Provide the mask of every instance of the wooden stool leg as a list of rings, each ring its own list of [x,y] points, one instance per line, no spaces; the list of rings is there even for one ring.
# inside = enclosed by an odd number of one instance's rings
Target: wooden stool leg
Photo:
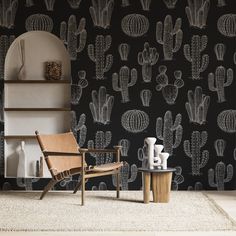
[[[152,181],[153,197],[153,201],[156,202],[166,203],[169,202],[171,186],[172,174],[172,172],[167,172],[165,173],[152,173]]]
[[[144,203],[149,203],[150,199],[150,184],[151,174],[147,172],[143,172],[143,184],[144,182],[143,191]]]
[[[120,196],[120,176],[119,171],[116,175],[116,197],[119,198]]]

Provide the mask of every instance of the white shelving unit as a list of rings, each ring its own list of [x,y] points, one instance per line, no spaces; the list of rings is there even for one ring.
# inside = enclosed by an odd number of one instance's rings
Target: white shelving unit
[[[47,32],[39,31],[32,31],[19,36],[12,44],[6,56],[5,67],[4,107],[5,135],[5,178],[17,178],[18,156],[17,149],[23,140],[25,143],[25,151],[27,162],[27,174],[26,178],[36,178],[36,162],[42,155],[41,151],[35,136],[35,130],[38,130],[40,133],[47,134],[64,132],[70,129],[71,114],[70,109],[70,60],[67,52],[61,40],[55,36]],[[62,80],[55,81],[45,80],[44,75],[44,69],[43,64],[47,61],[57,61],[62,61]],[[25,60],[26,76],[23,81],[16,78],[21,64],[21,55],[19,55],[19,44],[20,40],[24,40],[25,46]],[[50,178],[51,176],[44,161],[43,172],[43,178]]]

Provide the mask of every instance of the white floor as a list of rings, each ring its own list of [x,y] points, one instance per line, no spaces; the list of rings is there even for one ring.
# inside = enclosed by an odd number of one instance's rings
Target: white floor
[[[0,232],[0,236],[236,236],[236,231],[227,231],[215,232],[217,231],[211,232],[186,232],[180,231],[182,232],[67,232],[69,233],[63,232],[8,232]],[[228,191],[220,192],[214,191],[206,192],[208,196],[214,200],[228,215],[236,221],[236,191]]]

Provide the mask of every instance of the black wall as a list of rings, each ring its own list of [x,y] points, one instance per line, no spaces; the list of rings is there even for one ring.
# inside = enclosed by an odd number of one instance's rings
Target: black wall
[[[236,152],[234,156],[236,126],[235,89],[235,76],[231,76],[235,69],[236,56],[234,61],[236,30],[236,5],[234,0],[210,0],[204,4],[204,0],[194,1],[180,0],[176,1],[166,0],[130,0],[124,1],[114,0],[114,8],[111,12],[112,0],[102,1],[106,3],[107,9],[102,7],[105,20],[107,15],[112,12],[111,21],[101,22],[100,26],[94,26],[90,12],[99,0],[94,0],[94,6],[90,0],[82,0],[77,10],[72,8],[68,2],[80,2],[76,1],[56,0],[52,10],[46,8],[45,2],[49,3],[53,1],[34,0],[32,6],[26,5],[25,1],[19,0],[14,25],[0,23],[0,35],[13,35],[18,36],[28,30],[49,30],[53,23],[52,33],[60,37],[60,26],[62,21],[68,22],[70,16],[75,14],[77,27],[82,17],[86,18],[85,28],[80,27],[81,31],[74,34],[72,29],[70,36],[78,39],[77,48],[80,44],[79,39],[87,36],[85,48],[76,54],[70,39],[68,47],[71,51],[72,78],[73,82],[72,93],[72,110],[75,111],[77,121],[86,117],[86,121],[82,125],[72,126],[80,144],[85,146],[93,140],[98,147],[115,145],[122,139],[126,139],[123,144],[130,144],[127,156],[123,155],[122,159],[130,164],[122,169],[122,189],[141,189],[141,174],[136,175],[136,168],[142,166],[142,150],[144,138],[148,136],[158,137],[158,143],[162,143],[161,137],[164,132],[165,151],[173,152],[168,161],[168,165],[172,167],[178,167],[173,179],[173,189],[235,189],[235,168]],[[0,178],[0,185],[1,189],[40,189],[46,184],[47,180],[21,179],[16,180]],[[96,102],[92,100],[93,91],[98,91],[101,86],[105,87],[107,91],[100,90],[102,96],[106,96],[106,102],[100,102],[104,110],[105,118],[100,114],[98,121],[94,120],[90,109]],[[142,71],[142,67],[138,61],[138,53],[143,51],[146,41],[152,49],[143,55],[149,64],[153,62],[151,81],[146,83]],[[120,91],[114,91],[116,75],[113,74],[118,72],[118,78],[125,83],[127,68],[122,66],[127,66],[130,70],[128,83],[129,101],[126,96],[122,99]],[[88,189],[95,189],[100,185],[100,189],[114,189],[111,176],[98,179],[92,179],[87,184]],[[186,12],[186,6],[195,7],[199,14],[199,18],[190,25]],[[130,49],[127,61],[122,61],[118,49],[121,42],[129,45]],[[156,36],[156,25],[160,20],[165,31],[164,47],[157,39],[159,35],[162,41],[163,34],[158,31]],[[76,184],[76,180],[69,180],[57,186],[57,189],[71,189]],[[151,90],[152,95],[149,106],[144,106],[140,97],[140,92],[145,89],[144,100]],[[99,66],[103,66],[112,58],[113,62],[102,79],[99,70]],[[105,46],[105,42],[101,42],[107,36],[111,37],[111,44],[105,53],[98,54]],[[163,49],[174,51],[176,37],[180,47],[173,54],[173,59],[168,53],[164,56]],[[7,46],[2,42],[0,46],[1,57],[0,61],[3,65],[4,52]],[[93,47],[89,44],[94,44],[94,51],[98,66],[97,73],[95,69],[95,63],[91,60]],[[198,110],[191,121],[187,112],[188,106],[192,112],[195,106]],[[196,106],[188,100],[188,94],[191,101],[191,91],[195,92],[194,97]],[[86,78],[79,79],[78,74],[81,70],[86,72]],[[218,89],[222,86],[218,99],[216,91],[211,91],[216,84]],[[143,10],[141,3],[150,3],[150,9]],[[132,67],[137,70],[137,80],[135,84],[135,70],[132,71],[134,81],[130,76]],[[158,60],[152,59],[151,51],[160,55]],[[4,5],[0,5],[0,18],[4,16]],[[176,2],[175,7],[171,9],[167,7],[169,2]],[[173,134],[174,144],[176,138],[178,142],[174,148],[171,142]],[[70,30],[74,27],[73,17],[71,17]],[[9,8],[14,10],[15,1],[7,1],[13,4]],[[179,18],[175,31],[171,25],[175,23]],[[91,157],[88,162],[95,163],[95,158]],[[171,44],[172,36],[174,45],[173,49],[169,48]],[[43,14],[49,17],[37,15],[27,18],[34,14]],[[4,130],[4,125],[2,121],[0,130]],[[166,66],[167,71],[163,73],[164,68],[160,65]],[[191,57],[192,63],[187,60],[187,56]],[[109,111],[114,101],[109,119]],[[3,80],[0,87],[3,91]],[[220,54],[225,51],[224,58]],[[215,47],[218,43],[225,44]],[[189,139],[190,149],[188,151],[188,143]],[[3,165],[3,155],[0,164]],[[190,48],[188,56],[188,43]],[[210,1],[209,12],[207,10]],[[123,73],[119,74],[121,68]],[[223,95],[225,91],[225,102]],[[7,2],[0,0],[0,3]],[[150,74],[150,65],[148,69]]]

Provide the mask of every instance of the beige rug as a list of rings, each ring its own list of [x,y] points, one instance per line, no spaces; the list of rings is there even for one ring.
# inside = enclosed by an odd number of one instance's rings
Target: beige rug
[[[57,192],[49,193],[42,202],[39,199],[40,193],[36,192],[0,192],[0,230],[5,231],[88,231],[203,231],[226,230],[236,230],[235,224],[215,203],[202,193],[198,192],[171,192],[171,201],[167,204],[158,204],[154,203],[146,204],[142,204],[142,192],[138,191],[122,191],[120,200],[115,199],[115,192],[103,191],[98,192],[95,191],[91,192],[86,192],[86,202],[84,207],[80,206],[80,193],[74,195],[68,192]]]

